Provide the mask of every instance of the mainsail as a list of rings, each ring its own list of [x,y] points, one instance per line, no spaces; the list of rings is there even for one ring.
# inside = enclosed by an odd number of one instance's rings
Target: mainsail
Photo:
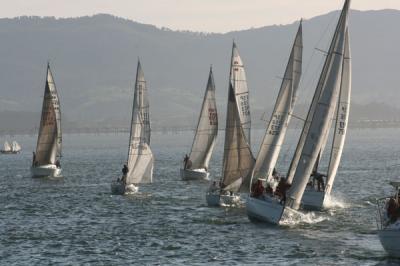
[[[349,34],[347,29],[346,34],[345,47],[343,65],[341,84],[338,104],[337,106],[336,121],[331,153],[328,171],[326,189],[326,193],[330,193],[337,171],[341,157],[346,136],[349,116],[350,107],[351,85],[351,53],[349,41]]]
[[[350,1],[346,0],[331,44],[316,92],[320,89],[320,95],[313,95],[316,100],[314,110],[307,115],[311,117],[310,122],[306,130],[303,127],[303,133],[306,131],[305,139],[302,147],[300,156],[297,162],[293,179],[292,185],[288,193],[289,198],[287,202],[288,206],[294,209],[298,209],[307,183],[320,151],[324,144],[324,141],[329,131],[330,120],[333,116],[339,94],[341,82],[341,77],[344,55],[348,13]]]
[[[36,150],[36,164],[39,165],[55,164],[56,158],[61,156],[61,145],[62,141],[61,128],[61,115],[59,102],[59,98],[49,64],[48,63],[46,82],[43,100],[41,119],[38,138]]]
[[[302,70],[302,52],[303,48],[302,39],[302,23],[300,23],[295,39],[290,55],[276,103],[263,140],[253,171],[253,178],[269,178],[271,175],[276,164],[289,123],[293,110]]]
[[[234,41],[233,43],[231,60],[230,79],[230,85],[233,89],[237,104],[239,113],[240,121],[247,141],[250,146],[251,140],[251,121],[249,101],[249,91],[247,85],[246,76],[243,63],[236,45]]]
[[[12,151],[15,152],[19,152],[21,150],[21,146],[15,141],[13,141],[12,144]]]
[[[11,146],[8,141],[5,141],[3,151],[11,151],[12,147],[11,149]]]
[[[144,78],[144,74],[141,67],[140,61],[138,61],[134,95],[132,115],[128,156],[128,169],[129,169],[126,180],[126,184],[148,183],[152,182],[153,168],[153,162],[154,160],[152,152],[150,148],[150,130],[149,107],[147,92],[146,82]]]
[[[215,96],[215,88],[213,75],[211,67],[210,72],[201,110],[195,135],[190,155],[189,157],[192,164],[191,169],[208,169],[208,166],[211,156],[216,139],[218,131],[218,123],[217,110]]]
[[[233,89],[230,85],[229,92],[227,110],[224,150],[223,165],[222,189],[226,191],[238,192],[241,187],[243,179],[247,177],[252,169],[254,164],[254,158],[251,152],[250,147],[245,136],[240,119],[238,107]],[[241,189],[249,190],[249,187]]]

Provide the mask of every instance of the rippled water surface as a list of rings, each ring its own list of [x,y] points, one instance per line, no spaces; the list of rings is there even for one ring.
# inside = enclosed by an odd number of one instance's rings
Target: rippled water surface
[[[28,136],[15,136],[24,149],[20,155],[0,155],[0,265],[65,265],[88,264],[96,265],[163,264],[185,265],[192,264],[239,265],[243,264],[306,265],[397,265],[400,261],[388,258],[381,246],[375,231],[375,199],[391,192],[387,182],[400,174],[400,148],[400,129],[376,129],[360,130],[352,129],[349,133],[341,165],[333,190],[333,208],[326,212],[314,212],[305,214],[302,220],[287,221],[284,226],[277,227],[251,223],[246,216],[244,208],[207,208],[204,199],[207,182],[182,182],[179,177],[180,160],[190,148],[192,132],[175,134],[157,133],[152,134],[152,148],[156,158],[153,184],[140,186],[141,193],[134,196],[110,196],[110,181],[119,174],[127,152],[128,135],[64,135],[63,178],[57,180],[41,179],[32,179],[29,174],[29,167],[36,138]],[[295,144],[295,137],[297,132],[289,132],[288,141],[283,148],[278,169],[285,173]],[[221,131],[210,168],[212,179],[220,176],[222,160],[223,132]],[[254,150],[257,151],[263,132],[255,131],[253,136]],[[327,166],[326,157],[322,163],[322,170]]]

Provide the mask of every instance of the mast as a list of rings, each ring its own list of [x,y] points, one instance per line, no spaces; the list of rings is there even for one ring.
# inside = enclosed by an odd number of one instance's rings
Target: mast
[[[317,159],[318,154],[322,147],[325,136],[329,131],[329,120],[332,116],[338,99],[344,54],[345,33],[347,29],[347,20],[350,1],[346,0],[336,29],[325,65],[326,70],[323,81],[323,87],[311,118],[304,144],[302,148],[300,157],[295,172],[292,185],[288,193],[289,198],[285,204],[294,209],[298,209],[300,204],[301,199],[313,168]]]
[[[127,176],[126,183],[129,184],[145,183],[152,182],[153,164],[153,155],[149,145],[150,145],[150,137],[151,133],[149,113],[149,104],[148,100],[146,82],[144,78],[144,74],[139,59],[138,61],[135,86],[134,91],[134,97],[132,110],[132,114],[128,155],[128,168],[129,170]]]
[[[216,139],[218,132],[218,123],[217,110],[215,96],[215,87],[212,69],[210,66],[210,70],[206,90],[204,96],[199,118],[190,154],[189,158],[192,163],[192,169],[208,169],[208,166]]]
[[[302,70],[302,52],[303,48],[302,35],[302,21],[301,21],[293,44],[287,65],[274,109],[266,130],[264,137],[253,171],[252,176],[256,178],[269,178],[271,175],[276,164],[286,133],[294,107],[298,87]]]
[[[343,63],[343,67],[339,99],[337,107],[336,120],[334,135],[333,139],[328,171],[326,189],[325,188],[326,193],[330,194],[333,184],[339,165],[343,149],[347,131],[349,116],[350,108],[351,86],[351,53],[349,39],[349,32],[347,28],[346,34],[345,47],[345,51]]]
[[[56,158],[61,156],[61,146],[62,142],[61,125],[61,114],[59,102],[59,98],[53,76],[51,72],[49,62],[47,66],[46,82],[43,100],[41,119],[36,150],[36,161],[38,165],[55,164]]]
[[[244,131],[247,142],[251,145],[251,121],[249,99],[249,92],[247,84],[246,76],[243,62],[239,54],[237,46],[235,42],[233,42],[232,49],[231,63],[230,74],[230,86],[232,86],[234,91],[239,113],[240,121]]]

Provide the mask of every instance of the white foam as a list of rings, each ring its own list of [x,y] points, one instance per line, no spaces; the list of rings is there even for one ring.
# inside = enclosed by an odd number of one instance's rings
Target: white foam
[[[348,208],[350,207],[350,203],[346,202],[345,199],[342,198],[335,195],[336,196],[331,195],[327,195],[324,203],[324,207],[327,209],[343,209]]]
[[[291,226],[303,223],[304,224],[315,224],[329,219],[330,218],[321,213],[316,214],[315,212],[309,212],[305,213],[300,211],[296,211],[288,208],[285,208],[282,219],[280,223],[280,224],[285,225]]]

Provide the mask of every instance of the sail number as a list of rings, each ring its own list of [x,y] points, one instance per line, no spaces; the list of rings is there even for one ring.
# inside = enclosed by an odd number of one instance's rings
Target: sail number
[[[283,115],[279,114],[274,114],[272,118],[268,132],[268,134],[273,135],[278,135],[280,132],[282,128],[284,117]]]
[[[248,95],[240,95],[239,99],[240,105],[240,107],[242,115],[247,116],[251,115],[250,114],[249,102]]]
[[[214,108],[208,108],[209,121],[210,125],[217,125],[218,121],[217,123],[217,110]]]
[[[340,106],[340,112],[338,118],[339,119],[338,124],[338,130],[337,134],[342,135],[346,134],[345,133],[346,127],[347,107],[348,106]]]

